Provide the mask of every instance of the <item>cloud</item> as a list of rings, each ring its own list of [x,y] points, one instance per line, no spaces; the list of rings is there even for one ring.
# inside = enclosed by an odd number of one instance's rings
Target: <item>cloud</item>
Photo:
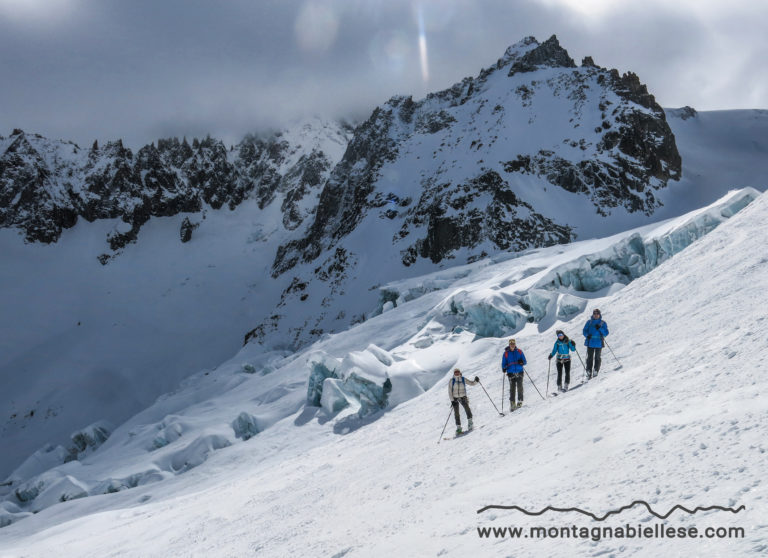
[[[80,0],[0,0],[0,19],[13,22],[17,25],[25,25],[39,28],[51,26],[61,22],[63,18],[67,18],[76,8]]]
[[[663,106],[692,105],[698,109],[768,107],[765,64],[768,47],[766,36],[768,4],[747,1],[662,3],[658,0],[590,0],[589,11],[571,0],[387,0],[314,0],[248,1],[167,0],[163,2],[103,0],[0,0],[0,135],[17,127],[86,144],[121,137],[130,145],[139,146],[166,135],[210,135],[236,139],[246,133],[312,113],[331,116],[364,115],[396,93],[421,97],[430,91],[442,89],[494,63],[509,45],[530,34],[542,41],[554,33],[576,61],[589,54],[601,65],[636,72]],[[422,16],[429,67],[424,71],[419,42],[419,12]]]

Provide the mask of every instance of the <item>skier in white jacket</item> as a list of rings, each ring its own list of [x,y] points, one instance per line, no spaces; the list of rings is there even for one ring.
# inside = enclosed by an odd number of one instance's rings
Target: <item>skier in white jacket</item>
[[[473,429],[472,413],[469,405],[466,384],[472,386],[479,382],[479,377],[475,377],[474,381],[463,377],[460,369],[455,368],[453,372],[453,376],[449,381],[449,397],[453,407],[456,425],[456,434],[461,434],[462,430],[459,409],[459,403],[461,403],[466,413],[468,421],[468,431]]]

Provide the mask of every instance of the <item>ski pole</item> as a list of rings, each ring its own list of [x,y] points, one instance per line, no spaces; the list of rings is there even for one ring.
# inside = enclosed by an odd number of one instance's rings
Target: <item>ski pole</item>
[[[602,339],[605,344],[609,349],[612,355],[619,365],[619,368],[622,368],[623,366],[619,360],[614,353],[604,337],[602,337]]]
[[[504,398],[505,378],[505,374],[503,371],[502,378],[502,398],[501,403],[502,413],[503,415],[504,402]]]
[[[440,437],[437,443],[439,444],[442,438],[446,428],[447,428],[447,424],[450,418],[451,413],[453,410],[453,404],[451,404],[451,410],[450,410],[443,429],[441,433]]]
[[[548,367],[547,386],[547,391],[546,389],[547,394],[547,398],[548,398],[549,390],[549,385],[551,366],[551,358],[550,358],[548,363]]]
[[[528,377],[531,382],[538,393],[542,399],[545,399],[541,394],[530,376],[523,366],[523,370]]]
[[[493,402],[490,396],[487,391],[479,380],[478,381],[478,382],[494,407],[496,411],[501,415],[499,416],[504,416],[503,412],[500,412],[498,408]]]
[[[575,351],[582,365],[584,371],[586,372],[586,368],[582,359],[582,358],[579,353],[577,349],[576,351]]]
[[[575,351],[582,365],[583,371],[582,384],[585,383],[586,379],[586,367],[583,360],[578,351],[577,349],[576,351]]]
[[[582,385],[586,380],[586,367],[583,360],[578,351],[574,345],[574,349],[582,365],[583,371]]]

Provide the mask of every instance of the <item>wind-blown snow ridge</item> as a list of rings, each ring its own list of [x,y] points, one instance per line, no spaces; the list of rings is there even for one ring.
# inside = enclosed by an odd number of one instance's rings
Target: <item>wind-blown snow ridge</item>
[[[177,392],[170,394],[114,431],[103,444],[71,461],[62,447],[46,446],[8,476],[8,485],[0,488],[0,524],[6,525],[64,501],[117,492],[175,478],[200,466],[218,451],[260,436],[294,416],[293,426],[303,426],[314,420],[338,434],[347,434],[373,422],[399,406],[431,390],[460,355],[456,343],[520,333],[528,325],[540,330],[577,317],[591,298],[613,294],[631,280],[640,277],[738,212],[759,195],[754,189],[732,192],[716,204],[682,217],[606,239],[584,241],[568,247],[555,247],[496,262],[481,262],[422,278],[422,294],[408,301],[390,302],[387,310],[340,336],[332,336],[295,355],[263,354],[248,346],[213,373],[205,371],[187,380]],[[420,281],[414,280],[383,288],[384,292],[407,292]],[[592,293],[574,289],[575,280],[565,281],[564,277],[577,277],[595,288]],[[441,285],[440,289],[426,293],[426,284]],[[365,350],[360,350],[360,340],[366,339]],[[445,343],[455,347],[446,351]]]
[[[527,510],[519,506],[491,505],[485,506],[476,512],[479,514],[491,509],[508,510],[516,510],[530,516],[539,516],[549,511],[553,511],[562,513],[577,512],[589,517],[597,521],[603,521],[612,515],[617,515],[636,506],[644,506],[651,515],[663,520],[668,518],[675,510],[681,510],[691,515],[693,515],[700,511],[709,511],[713,510],[724,511],[728,511],[734,514],[738,513],[746,509],[746,505],[742,505],[735,509],[731,507],[725,507],[717,505],[707,506],[706,507],[698,506],[692,510],[678,504],[673,507],[665,514],[660,514],[653,509],[648,503],[642,500],[637,500],[628,505],[623,506],[616,510],[611,510],[600,516],[588,511],[575,507],[561,508],[549,506],[537,512]]]

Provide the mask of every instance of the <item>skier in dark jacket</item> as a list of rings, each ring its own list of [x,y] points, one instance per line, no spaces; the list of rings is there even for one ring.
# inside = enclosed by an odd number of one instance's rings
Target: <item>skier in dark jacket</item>
[[[557,383],[558,391],[564,392],[568,390],[570,379],[571,358],[570,351],[576,351],[576,347],[575,342],[569,339],[562,330],[557,330],[557,339],[548,358],[550,360],[557,354],[556,364],[557,372]],[[565,370],[565,384],[562,383],[562,374],[564,368]]]
[[[583,334],[585,337],[585,345],[587,349],[586,374],[588,379],[598,375],[601,363],[601,352],[604,345],[604,339],[609,333],[607,323],[602,320],[600,309],[594,309],[591,319],[587,321],[583,329]]]
[[[459,411],[459,403],[461,403],[467,416],[468,424],[468,431],[473,429],[472,413],[468,401],[468,395],[466,389],[466,385],[474,385],[479,381],[479,377],[475,377],[474,381],[463,377],[459,368],[454,368],[453,377],[449,382],[449,397],[453,407],[456,425],[456,435],[461,434],[462,430]]]
[[[504,353],[502,360],[502,372],[506,374],[509,381],[510,389],[510,409],[513,410],[523,405],[523,381],[524,367],[527,363],[525,356],[520,348],[516,348],[516,343],[514,339],[510,339],[509,344]],[[515,404],[516,395],[516,390],[518,395],[517,402]]]

